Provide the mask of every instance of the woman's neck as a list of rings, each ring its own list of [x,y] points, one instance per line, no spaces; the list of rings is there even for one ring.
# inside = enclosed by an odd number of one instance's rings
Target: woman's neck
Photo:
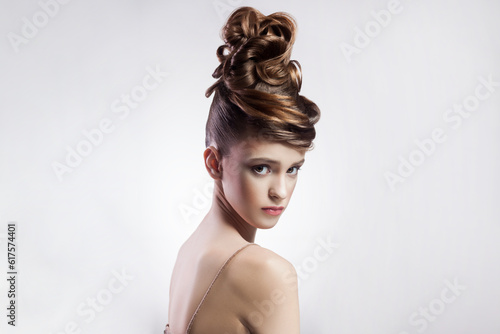
[[[215,180],[213,198],[211,209],[205,217],[203,221],[211,225],[211,229],[215,229],[215,233],[230,234],[237,234],[248,242],[254,242],[257,229],[242,218],[232,207],[226,198],[220,180]]]

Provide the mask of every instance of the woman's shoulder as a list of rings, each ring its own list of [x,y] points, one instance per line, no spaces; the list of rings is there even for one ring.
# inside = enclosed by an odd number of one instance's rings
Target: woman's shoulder
[[[245,248],[243,252],[233,259],[234,261],[229,268],[224,286],[228,289],[229,294],[235,298],[232,302],[236,313],[240,315],[247,327],[251,333],[283,333],[292,334],[299,333],[299,308],[297,284],[297,274],[292,264],[281,256],[270,250],[263,247],[251,246]]]
[[[263,274],[273,275],[274,274],[279,273],[284,270],[294,270],[293,265],[287,260],[278,254],[271,250],[256,244],[255,246],[250,246],[243,252],[238,256],[239,260],[238,261],[249,271],[259,271]]]
[[[236,289],[253,295],[262,293],[267,295],[274,290],[285,290],[295,291],[297,284],[297,275],[294,266],[284,258],[276,253],[264,247],[257,245],[247,247],[231,261],[234,262],[229,266],[228,275],[229,283]]]

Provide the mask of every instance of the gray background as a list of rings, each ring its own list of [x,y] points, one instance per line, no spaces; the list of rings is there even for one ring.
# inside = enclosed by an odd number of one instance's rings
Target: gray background
[[[293,55],[303,66],[303,94],[319,104],[322,112],[315,149],[308,153],[290,207],[274,229],[258,232],[256,242],[277,252],[295,265],[299,273],[302,332],[361,334],[468,333],[496,334],[500,332],[499,206],[500,184],[500,86],[480,87],[481,100],[474,97],[482,78],[500,82],[500,3],[496,1],[441,1],[419,0],[383,1],[202,1],[74,0],[54,7],[54,1],[0,1],[1,54],[0,108],[0,268],[6,272],[6,224],[14,220],[18,225],[18,327],[9,327],[2,307],[0,331],[10,333],[161,333],[167,320],[169,279],[179,246],[197,226],[210,204],[210,181],[203,166],[204,128],[210,101],[203,93],[213,81],[211,74],[218,64],[214,52],[221,43],[219,32],[229,12],[240,5],[252,5],[266,14],[285,10],[297,18],[299,29]],[[53,165],[66,165],[67,153],[78,148],[87,155],[58,177]],[[161,72],[157,86],[147,91],[141,85],[150,70]],[[84,133],[98,128],[103,120],[109,133],[95,136],[91,147]],[[441,142],[427,145],[427,155],[414,141],[429,142],[433,131],[441,131]],[[134,94],[139,101],[126,115],[123,94]],[[0,305],[7,305],[7,280],[1,279]],[[472,111],[464,117],[452,110],[465,102]],[[406,172],[391,186],[386,173],[398,174]],[[123,270],[129,276],[122,284],[114,277]],[[347,47],[358,49],[348,57],[343,53]],[[358,36],[367,28],[371,37]],[[336,247],[320,248],[330,241]]]

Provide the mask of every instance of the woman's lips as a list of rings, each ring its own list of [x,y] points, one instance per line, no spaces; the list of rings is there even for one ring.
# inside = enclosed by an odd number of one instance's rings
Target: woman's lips
[[[270,206],[272,207],[266,207],[262,208],[263,211],[271,215],[276,216],[281,214],[284,208],[285,207],[279,206],[281,207],[274,206]]]

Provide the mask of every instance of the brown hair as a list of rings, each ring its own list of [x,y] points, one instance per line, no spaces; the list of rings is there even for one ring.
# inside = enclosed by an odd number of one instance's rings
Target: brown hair
[[[206,91],[207,98],[215,91],[206,126],[206,146],[214,144],[223,156],[229,153],[230,146],[236,141],[257,133],[268,140],[286,143],[299,148],[312,148],[312,142],[316,134],[314,127],[320,116],[320,111],[316,104],[303,96],[299,95],[302,80],[300,64],[295,60],[290,60],[291,51],[295,38],[296,22],[289,14],[280,12],[266,16],[254,8],[248,7],[240,7],[231,14],[221,32],[224,43],[217,50],[217,57],[220,62],[212,76],[218,80]]]

